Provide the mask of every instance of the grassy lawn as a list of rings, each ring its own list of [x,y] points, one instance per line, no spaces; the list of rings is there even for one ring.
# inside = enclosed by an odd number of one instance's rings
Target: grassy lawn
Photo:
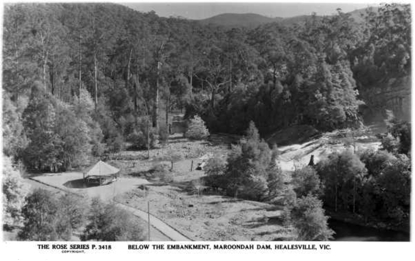
[[[258,202],[242,200],[236,200],[232,198],[215,195],[191,195],[174,186],[168,185],[164,186],[151,186],[147,195],[138,189],[126,193],[117,199],[127,204],[138,209],[147,210],[147,201],[150,201],[150,212],[174,227],[188,237],[194,240],[205,241],[242,241],[259,240],[263,241],[274,240],[290,237],[290,231],[282,225],[281,216],[282,212],[281,208],[269,204]]]
[[[255,240],[259,241],[278,240],[290,237],[290,231],[283,226],[281,217],[282,207],[264,203],[244,200],[240,200],[219,195],[197,194],[189,193],[187,189],[191,181],[197,180],[205,175],[203,171],[190,170],[191,158],[175,163],[174,170],[166,175],[171,175],[172,181],[167,183],[159,182],[150,182],[146,190],[142,188],[136,188],[116,197],[116,200],[135,208],[147,211],[147,202],[150,202],[150,212],[178,230],[183,234],[193,240],[200,241],[248,241]],[[194,168],[200,160],[194,158]]]

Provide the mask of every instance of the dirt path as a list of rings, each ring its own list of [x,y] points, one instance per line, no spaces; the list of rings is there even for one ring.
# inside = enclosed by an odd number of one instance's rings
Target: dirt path
[[[151,226],[155,227],[173,241],[192,241],[186,237],[156,217],[150,214],[150,220]],[[140,219],[147,220],[148,218],[148,213],[145,212],[141,210],[130,207],[121,203],[117,203],[117,207],[118,206],[132,213],[136,216],[142,218]]]
[[[150,233],[151,237],[150,241],[190,241],[189,239],[183,236],[176,231],[168,225],[163,222],[154,216],[151,215],[150,219],[151,223]],[[45,189],[57,194],[66,193],[68,192],[60,188],[49,185],[46,185],[36,180],[32,179],[25,179],[26,183],[30,184],[32,188],[40,188]],[[116,205],[130,212],[135,216],[139,218],[147,225],[147,213],[121,204],[116,202]],[[74,193],[82,196],[84,196],[77,193]]]

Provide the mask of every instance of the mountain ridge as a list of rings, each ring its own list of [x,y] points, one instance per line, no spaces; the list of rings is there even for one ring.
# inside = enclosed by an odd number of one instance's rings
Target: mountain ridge
[[[222,26],[226,28],[245,27],[251,29],[264,24],[276,22],[280,23],[284,25],[292,25],[298,23],[304,22],[306,19],[311,17],[313,15],[302,15],[290,17],[282,18],[284,17],[269,17],[262,15],[254,13],[225,13],[217,15],[208,18],[197,20],[192,20],[200,23],[204,25],[210,25]],[[359,9],[346,13],[351,15],[354,20],[359,23],[365,21],[362,17],[366,9]],[[317,15],[317,17],[322,17],[324,16]]]

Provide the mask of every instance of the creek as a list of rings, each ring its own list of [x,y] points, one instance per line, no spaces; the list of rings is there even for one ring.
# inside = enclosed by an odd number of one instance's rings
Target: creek
[[[409,241],[411,236],[409,234],[397,231],[385,230],[374,228],[366,227],[358,225],[348,223],[341,221],[331,219],[328,223],[330,228],[336,232],[334,236],[334,241],[381,241],[398,242]]]

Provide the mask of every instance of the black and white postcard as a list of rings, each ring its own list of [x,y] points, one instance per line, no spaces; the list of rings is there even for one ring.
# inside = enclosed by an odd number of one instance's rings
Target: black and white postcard
[[[388,245],[409,250],[411,239],[411,103],[412,7],[409,2],[274,2],[12,2],[3,4],[2,29],[2,179],[3,185],[2,248],[24,249],[35,254],[51,253],[73,259],[93,253],[104,255],[144,252],[183,253],[193,251],[221,253],[231,251],[253,256],[265,253],[279,259],[282,252],[325,253],[341,249],[347,252],[344,242],[362,249],[374,242],[381,253],[398,254],[398,250],[388,253]],[[13,252],[17,261],[20,253]]]

